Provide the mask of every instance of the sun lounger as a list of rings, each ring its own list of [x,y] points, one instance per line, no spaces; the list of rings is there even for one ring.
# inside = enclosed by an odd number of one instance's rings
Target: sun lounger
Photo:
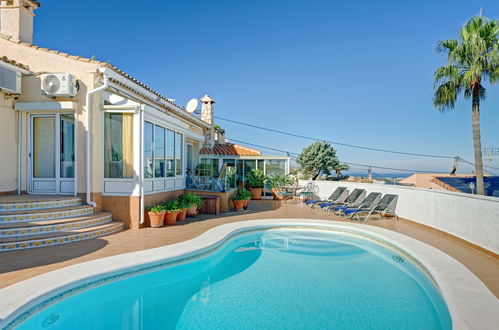
[[[320,199],[304,201],[304,203],[312,208],[314,206],[319,203],[323,203],[331,201],[335,201],[344,196],[345,200],[348,195],[348,190],[344,187],[337,187],[334,192],[330,195],[328,199],[324,200],[318,200]]]
[[[372,192],[366,197],[361,201],[357,203],[351,203],[347,205],[341,205],[333,207],[333,211],[338,215],[340,215],[346,212],[350,214],[357,211],[361,209],[365,209],[369,210],[379,203],[380,199],[381,201],[382,194],[378,192]]]
[[[364,200],[366,195],[366,191],[363,189],[355,188],[346,199],[344,202],[325,203],[331,205],[325,205],[326,209],[326,211],[329,215],[334,208],[334,207],[343,206],[347,206],[351,205],[355,206],[360,204]]]
[[[398,221],[399,218],[395,211],[398,198],[398,195],[390,194],[386,194],[376,205],[369,209],[367,208],[359,208],[358,210],[350,209],[345,210],[345,215],[352,219],[355,216],[357,220],[365,221],[368,220],[371,215],[377,213],[382,217],[386,215],[390,215],[395,216]],[[359,214],[366,214],[366,216],[362,219]]]

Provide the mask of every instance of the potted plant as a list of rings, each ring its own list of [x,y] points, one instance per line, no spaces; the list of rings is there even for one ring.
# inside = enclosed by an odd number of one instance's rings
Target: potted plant
[[[199,209],[203,206],[203,201],[201,197],[195,194],[191,193],[187,193],[185,194],[180,196],[179,199],[180,200],[184,201],[188,206],[187,212],[187,216],[191,217],[196,215],[197,214]]]
[[[249,191],[243,188],[239,188],[233,196],[232,199],[234,207],[234,209],[238,211],[243,209],[245,202],[251,194]]]
[[[163,221],[165,214],[165,210],[163,206],[161,205],[155,205],[147,208],[148,216],[150,221],[150,225],[151,227],[156,228],[160,227],[163,225]]]
[[[175,200],[171,201],[167,201],[162,204],[163,207],[165,211],[164,219],[166,224],[175,224],[176,222],[178,212],[181,211],[178,206],[178,202]]]
[[[176,221],[181,221],[185,220],[187,212],[187,211],[190,206],[186,201],[182,199],[178,199],[177,202],[177,204],[179,211],[178,210]]]
[[[249,185],[249,189],[251,193],[251,199],[258,200],[262,199],[261,198],[262,193],[264,185],[264,184],[268,179],[262,171],[258,169],[254,169],[250,171],[250,172],[246,177],[246,179]]]
[[[277,194],[283,191],[283,187],[287,185],[289,185],[293,183],[293,181],[292,177],[288,174],[289,175],[283,174],[274,174],[269,177],[269,178],[267,182],[272,187],[272,191],[273,199],[276,200],[281,200],[285,197],[281,194]]]

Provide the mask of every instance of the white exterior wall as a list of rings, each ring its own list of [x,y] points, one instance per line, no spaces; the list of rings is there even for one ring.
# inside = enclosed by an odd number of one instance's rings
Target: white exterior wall
[[[391,185],[387,184],[376,184],[327,181],[316,181],[321,198],[327,198],[338,186],[344,186],[351,191],[356,188],[366,189],[367,193],[374,192],[395,194],[399,195],[396,211],[400,217],[438,229],[477,245],[493,252],[499,255],[499,198],[479,196],[467,194]],[[301,180],[299,185],[306,185],[309,181]]]

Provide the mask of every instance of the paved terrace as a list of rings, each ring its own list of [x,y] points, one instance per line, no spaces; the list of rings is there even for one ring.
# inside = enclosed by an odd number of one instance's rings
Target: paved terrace
[[[270,218],[301,218],[324,219],[338,221],[349,221],[341,217],[325,215],[323,211],[317,212],[302,204],[288,204],[270,200],[252,201],[248,211],[227,213],[217,216],[199,215],[194,218],[190,218],[174,226],[159,228],[146,228],[139,230],[129,230],[101,238],[55,246],[0,253],[0,288],[46,272],[78,263],[119,254],[162,246],[179,242],[193,238],[214,227],[223,224],[232,222]],[[480,278],[495,295],[499,298],[499,258],[485,253],[455,238],[412,222],[404,220],[385,219],[365,222],[366,226],[378,226],[404,234],[433,246],[439,249],[458,260]]]

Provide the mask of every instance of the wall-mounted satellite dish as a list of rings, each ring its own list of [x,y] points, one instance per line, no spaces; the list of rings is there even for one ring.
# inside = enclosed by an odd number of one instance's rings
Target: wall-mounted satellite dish
[[[193,113],[196,109],[198,105],[198,100],[194,98],[190,100],[189,100],[186,106],[186,111],[190,113]]]

